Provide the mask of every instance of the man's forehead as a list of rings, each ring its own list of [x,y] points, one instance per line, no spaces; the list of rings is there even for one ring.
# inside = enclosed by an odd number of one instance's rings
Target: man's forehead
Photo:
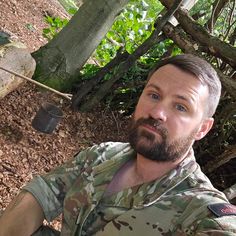
[[[183,100],[192,100],[192,102],[200,97],[204,98],[208,96],[208,87],[201,82],[195,75],[191,73],[181,69],[176,66],[171,64],[168,64],[161,67],[152,74],[145,87],[147,89],[152,87],[154,89],[158,91],[165,91],[170,92],[176,97]]]
[[[163,71],[178,71],[179,73],[183,73],[190,76],[196,78],[194,79],[200,80],[200,78],[192,72],[186,69],[182,68],[179,66],[172,64],[168,63],[170,64],[166,64],[162,66],[161,66],[154,71],[153,71],[152,75],[158,73],[162,72]]]

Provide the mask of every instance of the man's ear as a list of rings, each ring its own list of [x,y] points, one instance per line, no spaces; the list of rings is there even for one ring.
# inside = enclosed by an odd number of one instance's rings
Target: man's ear
[[[214,119],[212,118],[205,118],[207,119],[203,120],[198,130],[195,135],[195,140],[199,140],[203,138],[209,131],[212,127],[214,122]]]

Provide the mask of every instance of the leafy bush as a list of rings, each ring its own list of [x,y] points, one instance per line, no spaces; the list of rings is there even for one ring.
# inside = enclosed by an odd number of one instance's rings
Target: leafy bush
[[[108,63],[116,54],[119,49],[126,51],[131,54],[140,45],[149,37],[152,32],[154,28],[153,23],[158,13],[162,8],[162,6],[159,2],[151,0],[140,0],[138,1],[132,1],[126,6],[113,24],[112,27],[97,48],[93,56],[94,56],[97,62],[102,66]]]
[[[63,19],[59,17],[55,17],[47,16],[45,18],[46,23],[50,26],[48,28],[44,28],[43,31],[43,36],[49,41],[55,37],[59,32],[68,22],[68,20],[67,19]]]

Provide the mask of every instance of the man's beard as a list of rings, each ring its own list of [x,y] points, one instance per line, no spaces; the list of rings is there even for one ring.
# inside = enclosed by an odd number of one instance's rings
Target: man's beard
[[[192,144],[194,135],[197,133],[194,131],[187,137],[173,141],[172,143],[168,142],[168,130],[161,126],[160,122],[151,118],[141,118],[136,121],[133,118],[129,134],[129,141],[131,146],[136,152],[140,154],[144,157],[148,159],[160,162],[173,162],[181,158],[185,154],[186,154]],[[150,131],[149,131],[144,128],[139,127],[143,125],[149,125],[156,129],[156,135]],[[156,140],[160,137],[160,141]],[[156,136],[159,135],[159,137]]]

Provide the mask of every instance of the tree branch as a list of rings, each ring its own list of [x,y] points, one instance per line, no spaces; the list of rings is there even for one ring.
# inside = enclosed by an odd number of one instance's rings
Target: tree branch
[[[171,38],[181,49],[187,53],[189,53],[197,55],[200,57],[202,57],[198,50],[201,51],[206,51],[206,48],[201,46],[201,45],[193,40],[185,33],[181,27],[174,27],[170,24],[168,23],[163,29],[163,31],[167,38]],[[228,76],[224,74],[219,70],[215,68],[219,76],[223,86],[230,95],[236,100],[236,81],[233,80]]]
[[[206,24],[208,29],[209,29],[210,32],[212,32],[217,19],[222,11],[222,10],[224,7],[230,0],[216,0],[213,4],[213,6],[212,13],[210,18]]]
[[[196,22],[191,18],[188,13],[180,8],[175,14],[175,16],[184,30],[185,31],[192,36],[194,40],[198,41],[202,46],[208,47],[209,51],[209,53],[221,59],[226,62],[234,69],[236,69],[236,48],[220,40],[216,37],[210,35],[206,30],[206,29]],[[166,0],[160,0],[162,4],[169,8],[171,5],[170,1]]]
[[[82,105],[79,109],[79,110],[84,111],[88,111],[92,109],[95,105],[101,101],[110,90],[114,83],[122,77],[132,66],[135,62],[140,56],[140,52],[142,56],[148,49],[144,48],[146,47],[141,48],[139,47],[140,50],[136,51],[138,50],[135,51],[137,54],[134,53],[129,55],[129,56],[126,61],[121,63],[114,71],[114,75],[107,81],[105,83],[101,85],[99,89],[93,97],[92,99]],[[156,43],[163,41],[165,39],[164,35],[160,35],[156,40]],[[142,54],[142,49],[145,49],[145,52],[144,50]]]
[[[156,27],[156,28],[148,39],[135,50],[133,54],[129,55],[129,56],[126,61],[121,63],[115,72],[114,76],[108,80],[105,84],[103,84],[93,98],[86,103],[81,106],[80,109],[82,111],[88,111],[92,109],[96,104],[102,100],[102,99],[107,93],[115,82],[120,79],[123,74],[128,71],[128,70],[135,62],[139,57],[145,53],[155,44],[165,39],[164,35],[159,36],[159,35],[162,30],[162,29],[167,22],[180,6],[183,1],[184,0],[176,0],[172,7],[167,11],[163,17],[159,18],[158,17],[155,23]]]
[[[233,32],[229,37],[229,43],[233,46],[234,46],[236,39],[236,26]]]
[[[229,16],[229,20],[228,27],[224,36],[224,40],[223,38],[224,41],[228,36],[230,32],[231,28],[232,28],[236,21],[235,21],[232,23],[234,15],[236,3],[236,0],[234,0],[233,3],[233,5]]]
[[[103,79],[105,75],[111,71],[111,70],[122,62],[126,60],[129,55],[127,52],[123,53],[120,53],[118,52],[116,57],[111,60],[108,64],[99,70],[97,74],[90,79],[85,82],[75,95],[73,95],[72,100],[72,108],[73,110],[77,110],[79,105],[82,101],[82,100],[98,83]]]

